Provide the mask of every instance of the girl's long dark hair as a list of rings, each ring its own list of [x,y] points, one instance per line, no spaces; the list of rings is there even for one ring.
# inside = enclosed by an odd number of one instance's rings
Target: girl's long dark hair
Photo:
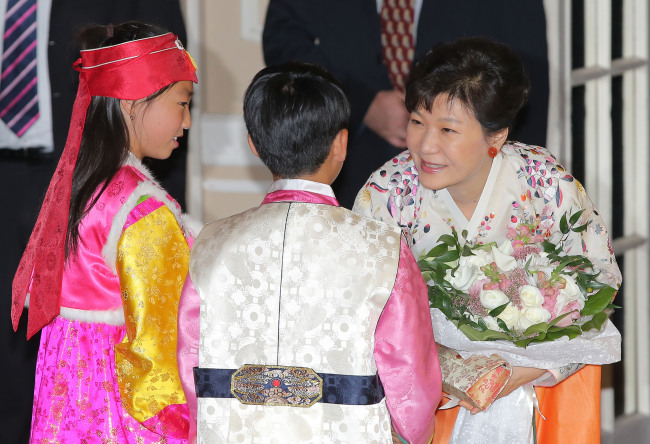
[[[66,243],[66,258],[76,251],[80,241],[79,226],[83,218],[95,204],[128,156],[130,143],[128,129],[121,110],[119,98],[93,96],[88,108],[77,161],[73,175]],[[93,25],[82,28],[77,35],[77,43],[82,50],[110,46],[134,40],[165,34],[166,30],[157,26],[134,21],[112,26]],[[141,101],[145,104],[152,101],[172,85],[169,85]]]

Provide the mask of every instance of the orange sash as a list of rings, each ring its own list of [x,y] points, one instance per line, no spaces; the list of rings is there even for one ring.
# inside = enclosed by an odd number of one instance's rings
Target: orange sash
[[[539,407],[546,420],[542,419],[538,413],[535,414],[538,444],[553,444],[569,442],[573,444],[600,444],[600,408],[601,366],[588,365],[581,370],[556,386],[547,388],[539,387],[535,389],[539,403]],[[436,424],[432,444],[448,444],[459,407],[446,410],[438,410],[436,414]]]

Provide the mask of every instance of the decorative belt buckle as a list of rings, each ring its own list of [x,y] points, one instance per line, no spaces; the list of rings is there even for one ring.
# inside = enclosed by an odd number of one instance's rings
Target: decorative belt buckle
[[[246,364],[239,368],[231,377],[231,392],[242,404],[258,405],[304,407],[310,407],[322,398],[323,381],[313,369],[301,367],[254,365]]]

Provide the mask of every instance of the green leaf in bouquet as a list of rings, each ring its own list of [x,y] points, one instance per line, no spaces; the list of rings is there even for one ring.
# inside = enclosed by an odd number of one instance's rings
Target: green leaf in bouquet
[[[595,280],[595,275],[590,275],[590,276],[585,284],[585,289],[588,293],[592,293],[596,290],[604,288],[611,288],[608,284],[600,282]]]
[[[435,264],[430,262],[426,260],[421,260],[417,262],[417,264],[419,268],[423,273],[426,272],[434,270],[435,268],[434,269]],[[429,280],[425,279],[425,283]]]
[[[497,340],[502,339],[507,340],[509,336],[505,333],[487,329],[484,331],[480,331],[474,328],[467,324],[458,327],[461,332],[467,336],[470,340],[475,341],[480,341]]]
[[[555,326],[548,329],[546,333],[545,341],[553,341],[562,337],[567,336],[570,340],[575,338],[581,334],[582,330],[579,326],[575,325],[571,325],[566,327],[559,327]]]
[[[438,242],[440,244],[444,244],[449,246],[454,247],[458,244],[458,238],[448,234],[444,234],[439,237]]]
[[[541,323],[534,324],[530,326],[524,331],[523,335],[526,336],[534,335],[538,335],[541,333],[545,332],[550,328],[549,324],[545,322],[541,322]]]
[[[585,323],[581,327],[582,331],[588,331],[594,329],[600,330],[608,318],[607,314],[603,312],[599,312],[594,315],[592,319]]]
[[[582,209],[571,215],[571,216],[569,220],[570,225],[575,225],[578,221],[580,217],[584,211],[584,209]]]
[[[529,257],[525,264],[524,269],[527,273],[528,272],[530,265],[532,261],[533,257],[531,257],[533,256]]]
[[[539,335],[518,340],[513,342],[515,345],[523,348],[527,347],[531,342],[545,342],[546,333],[542,331]]]
[[[591,316],[603,311],[610,303],[615,295],[616,291],[612,286],[608,286],[606,287],[600,288],[597,292],[586,299],[584,308],[580,312],[581,316]]]
[[[563,235],[565,235],[569,233],[569,228],[566,216],[566,212],[561,218],[560,221],[560,230]]]
[[[426,258],[436,258],[437,260],[441,260],[439,258],[449,251],[449,246],[443,243],[436,245],[432,250],[430,250],[428,254],[427,252]],[[442,261],[445,262],[447,261]]]
[[[464,325],[468,325],[472,327],[472,328],[476,328],[477,327],[477,323],[473,322],[468,316],[461,316],[457,321],[457,327],[459,328]]]
[[[459,250],[449,250],[444,254],[437,259],[441,262],[450,262],[458,260],[460,255],[458,251]]]
[[[496,321],[499,326],[502,330],[506,332],[510,332],[509,328],[507,326],[503,320],[499,318],[496,318]]]
[[[589,222],[585,223],[585,224],[578,227],[572,228],[572,231],[578,233],[586,230],[589,224]]]
[[[488,330],[487,324],[485,322],[483,318],[479,318],[477,322],[480,331],[484,331]]]
[[[595,290],[606,287],[610,285],[596,281],[596,275],[588,273],[581,271],[576,272],[576,282],[580,289],[585,293],[593,293]]]
[[[494,308],[495,309],[490,310],[488,314],[491,316],[496,318],[498,315],[502,313],[504,309],[508,306],[509,302],[506,302],[506,303]]]
[[[553,254],[561,251],[561,248],[552,243],[547,240],[546,240],[541,243],[544,252],[548,254]]]
[[[465,244],[462,248],[461,252],[461,256],[465,257],[474,256],[476,256],[475,255],[472,249],[469,245]]]
[[[429,287],[429,298],[431,307],[439,309],[443,314],[449,318],[453,318],[451,298],[444,292],[440,288],[436,287]]]
[[[584,257],[580,256],[566,256],[561,258],[558,262],[558,268],[563,268],[581,266],[579,265],[584,264]]]

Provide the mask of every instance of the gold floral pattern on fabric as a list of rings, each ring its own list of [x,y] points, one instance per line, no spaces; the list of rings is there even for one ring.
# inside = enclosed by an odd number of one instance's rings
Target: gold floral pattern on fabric
[[[167,406],[186,403],[179,376],[176,362],[177,314],[179,299],[188,270],[190,249],[180,226],[170,210],[163,205],[124,230],[118,245],[117,268],[121,286],[127,334],[120,344],[115,347],[117,376],[123,405],[130,415],[140,422],[146,421]]]

